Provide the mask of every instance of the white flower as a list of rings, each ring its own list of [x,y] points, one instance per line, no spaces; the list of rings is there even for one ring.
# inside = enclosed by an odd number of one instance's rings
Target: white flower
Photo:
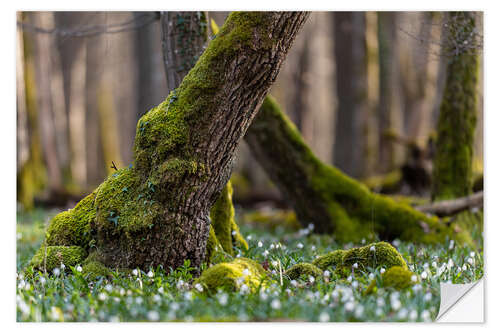
[[[315,282],[315,278],[313,276],[309,276],[309,281],[310,283],[314,283]]]
[[[247,237],[247,240],[251,240],[252,238],[251,234],[250,236],[249,234]]]
[[[385,268],[381,268],[380,271],[381,274],[385,273],[386,269],[385,271]]]
[[[138,270],[136,269],[135,268],[132,272],[133,275],[136,276],[138,275]]]
[[[98,298],[99,300],[104,301],[107,299],[107,295],[104,293],[99,293]]]
[[[433,268],[437,268],[438,264],[437,266],[437,262],[433,261],[435,262],[432,262],[432,266]]]
[[[344,307],[346,311],[350,312],[354,310],[355,306],[355,303],[351,301],[350,301],[346,303]]]
[[[418,317],[418,312],[414,309],[410,311],[409,318],[411,321],[415,321]]]
[[[422,279],[426,279],[428,276],[427,272],[425,271],[424,270],[421,274],[421,277]]]
[[[449,250],[452,250],[454,246],[454,240],[450,240],[449,246]]]
[[[378,317],[382,316],[383,312],[384,311],[380,308],[377,308],[375,312],[376,316],[380,316]]]
[[[369,279],[373,280],[375,277],[376,276],[372,273],[369,274]]]
[[[355,269],[359,268],[358,267],[358,263],[357,262],[355,263],[351,266]]]
[[[160,316],[158,315],[160,314],[156,311],[152,310],[147,313],[148,320],[153,321],[158,321]]]
[[[268,298],[268,294],[263,290],[261,290],[260,294],[260,298],[262,301],[266,301]]]
[[[471,257],[467,259],[467,261],[470,265],[474,265],[474,259]]]
[[[197,283],[198,284],[194,284],[196,285],[194,286],[196,290],[200,291],[198,292],[203,292],[203,286],[201,284]]]
[[[473,251],[470,252],[470,257],[473,257],[471,258],[475,257],[475,252]]]
[[[392,243],[395,247],[398,247],[400,244],[400,240],[399,239],[395,239]]]
[[[243,294],[247,294],[249,292],[249,288],[248,285],[244,284],[242,284],[242,286],[240,288],[240,293]]]
[[[416,275],[412,275],[411,277],[411,281],[413,282],[417,282],[417,276]]]
[[[400,303],[399,299],[391,299],[391,305],[392,309],[396,311],[400,309],[401,305],[401,301]]]
[[[332,275],[331,274],[329,270],[325,270],[323,274],[324,276],[324,277],[328,278]]]
[[[297,287],[298,283],[296,280],[291,280],[291,282],[290,282],[293,287]]]
[[[357,282],[356,280],[352,282],[352,286],[353,288],[357,288],[359,284],[358,281]]]
[[[421,290],[422,290],[422,285],[420,284],[416,284],[411,288],[415,291],[413,292],[417,292]]]
[[[112,285],[108,284],[107,284],[104,289],[109,293],[111,293],[113,289]]]
[[[234,236],[238,233],[234,230],[231,232],[232,236]]]
[[[314,245],[311,246],[311,251],[315,251],[316,250],[316,246]]]
[[[425,294],[424,297],[424,301],[428,302],[429,301],[432,299],[432,294],[429,292]]]
[[[274,299],[271,303],[271,305],[272,309],[273,309],[277,310],[281,308],[281,304],[279,300],[278,299]]]
[[[60,274],[60,269],[56,267],[56,268],[53,269],[53,273],[55,276],[59,276]],[[78,267],[80,267],[79,265]]]
[[[257,245],[258,245],[259,248],[263,246],[263,244],[260,240]]]
[[[275,247],[274,243],[271,243],[270,245],[270,249],[274,249]]]
[[[141,303],[142,305],[143,301],[142,297],[138,296],[140,297],[138,297],[135,299],[136,303],[140,305]]]
[[[187,300],[191,300],[192,298],[192,293],[189,291],[188,291],[184,293],[184,299]]]
[[[76,265],[76,269],[79,273],[80,272],[84,269],[81,268],[83,267],[79,265],[77,267]]]
[[[61,263],[60,267],[63,271],[64,270],[66,266],[65,265],[64,263]]]
[[[351,283],[353,279],[352,275],[350,275],[347,279],[348,282]]]
[[[454,261],[450,258],[447,265],[448,269],[451,269],[454,265]]]
[[[43,276],[41,277],[40,278],[40,282],[42,285],[45,284],[46,280]]]
[[[149,278],[153,278],[154,274],[153,271],[150,270],[147,275]]]
[[[462,269],[464,271],[468,270],[467,269],[467,265],[465,264],[463,264]]]
[[[164,293],[164,289],[162,285],[158,290],[158,292],[163,294]]]
[[[380,297],[378,297],[376,302],[378,307],[381,307],[385,305],[385,302],[384,298]]]
[[[263,253],[264,257],[267,257],[269,253],[268,250],[265,250]]]
[[[177,289],[181,289],[184,285],[184,282],[181,278],[177,283],[176,285]]]
[[[277,267],[278,266],[278,262],[275,260],[274,259],[271,263],[273,267]]]
[[[330,319],[330,317],[328,313],[324,312],[322,312],[319,317],[319,321],[322,322],[328,322]]]
[[[162,302],[161,301],[161,296],[157,294],[156,293],[153,297],[153,300],[158,303]],[[118,300],[119,302],[119,297]]]
[[[297,246],[297,248],[302,249],[303,248],[303,244],[302,243],[298,243]]]
[[[227,305],[228,299],[228,295],[226,293],[222,293],[217,296],[217,297],[219,304],[223,306]]]
[[[375,252],[376,250],[375,246],[373,244],[370,248],[371,253],[372,252]]]
[[[421,314],[421,318],[425,321],[429,321],[430,319],[430,312],[427,310],[423,310]]]
[[[423,267],[424,269],[428,269],[429,268],[429,264],[427,262],[425,263],[424,263]]]
[[[408,315],[408,310],[406,308],[402,308],[398,313],[398,317],[401,319],[405,319]]]
[[[314,224],[310,223],[309,225],[308,223],[308,229],[312,231],[314,228]]]
[[[249,275],[249,271],[246,267],[242,272],[243,277],[244,276],[248,276]]]

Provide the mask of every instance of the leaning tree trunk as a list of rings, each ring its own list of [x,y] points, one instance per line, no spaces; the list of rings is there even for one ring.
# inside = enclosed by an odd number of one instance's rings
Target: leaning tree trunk
[[[471,12],[450,13],[448,42],[445,50],[451,53],[446,70],[446,80],[437,128],[436,152],[433,164],[433,175],[432,196],[433,200],[441,200],[469,195],[472,189],[472,165],[474,137],[476,123],[478,68],[478,49],[474,47],[476,35],[475,30],[475,13]]]
[[[396,238],[422,242],[434,242],[443,240],[447,236],[452,236],[462,240],[469,240],[466,234],[454,235],[455,229],[447,227],[435,217],[431,217],[415,210],[406,204],[398,203],[388,197],[370,192],[366,187],[335,168],[321,162],[304,142],[298,130],[280,109],[272,98],[267,97],[247,133],[245,139],[261,164],[286,198],[293,206],[301,223],[305,226],[312,222],[315,232],[332,233],[339,239],[345,241],[356,241],[364,237],[369,238],[376,232],[383,240]]]
[[[252,121],[276,76],[283,61],[296,35],[308,16],[306,12],[237,12],[230,15],[220,32],[210,43],[194,67],[186,76],[178,88],[171,92],[165,101],[142,117],[138,122],[134,148],[135,160],[132,166],[118,170],[73,209],[57,215],[49,226],[45,243],[48,247],[47,253],[61,253],[62,257],[84,259],[85,251],[92,250],[92,257],[109,267],[131,268],[138,267],[143,269],[161,264],[164,268],[177,268],[189,259],[193,266],[199,266],[204,258],[207,239],[209,235],[209,211],[229,178],[236,147]]]

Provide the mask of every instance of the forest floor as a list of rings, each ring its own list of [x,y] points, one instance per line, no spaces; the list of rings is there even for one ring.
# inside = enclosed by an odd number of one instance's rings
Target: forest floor
[[[438,315],[440,301],[439,282],[470,283],[483,276],[483,252],[481,226],[483,216],[482,211],[466,212],[460,218],[468,220],[472,226],[472,235],[478,246],[459,245],[451,241],[435,246],[422,246],[396,240],[392,242],[406,260],[410,268],[418,277],[418,283],[412,287],[402,291],[381,288],[371,296],[363,294],[372,279],[380,279],[380,270],[373,270],[353,279],[338,281],[333,280],[333,272],[325,272],[323,278],[316,281],[310,278],[302,281],[289,280],[279,272],[284,270],[299,262],[310,262],[319,255],[341,248],[349,248],[366,244],[339,244],[330,236],[314,234],[311,228],[299,229],[251,224],[240,224],[241,231],[249,245],[249,250],[237,254],[265,264],[271,276],[270,286],[250,295],[241,290],[232,293],[222,292],[209,296],[200,290],[201,286],[192,286],[192,269],[188,264],[170,273],[160,268],[145,272],[134,270],[129,276],[117,274],[111,279],[88,280],[79,271],[80,267],[66,267],[49,276],[38,273],[32,278],[24,278],[22,271],[42,242],[46,224],[58,211],[37,209],[29,213],[17,212],[17,321],[281,321],[431,321]],[[242,220],[238,213],[238,221]]]

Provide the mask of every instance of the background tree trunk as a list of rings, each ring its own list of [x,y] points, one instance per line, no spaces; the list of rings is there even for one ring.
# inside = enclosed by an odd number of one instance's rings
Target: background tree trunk
[[[475,12],[458,12],[449,14],[449,31],[448,44],[445,50],[449,56],[446,74],[446,84],[441,104],[437,130],[436,152],[433,164],[432,200],[438,200],[449,199],[468,195],[472,188],[472,163],[475,129],[477,118],[477,105],[478,59],[478,50],[473,48],[475,36]]]

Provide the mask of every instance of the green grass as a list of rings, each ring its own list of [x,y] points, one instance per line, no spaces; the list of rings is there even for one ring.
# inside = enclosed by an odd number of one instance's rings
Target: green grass
[[[420,277],[417,286],[399,292],[388,289],[379,289],[376,294],[367,296],[362,294],[372,279],[380,280],[380,270],[374,270],[350,281],[338,279],[332,271],[318,281],[311,282],[308,278],[300,281],[291,281],[279,273],[299,262],[310,262],[317,256],[336,249],[359,246],[364,244],[338,244],[332,236],[316,235],[309,229],[295,231],[277,227],[272,232],[263,227],[244,225],[240,227],[249,244],[250,250],[236,254],[268,264],[271,281],[268,288],[252,294],[240,292],[224,293],[208,296],[192,285],[192,269],[187,261],[183,267],[169,273],[159,267],[147,272],[136,270],[131,275],[115,274],[113,278],[90,281],[78,271],[78,267],[64,267],[57,276],[38,273],[30,279],[24,277],[22,271],[40,245],[46,223],[55,213],[36,209],[33,213],[18,213],[17,234],[17,321],[24,321],[369,321],[430,321],[436,317],[440,304],[439,282],[468,283],[476,280],[483,275],[483,258],[482,237],[478,225],[482,218],[482,212],[461,214],[460,218],[472,226],[472,234],[479,247],[459,246],[449,241],[439,246],[423,246],[397,241],[393,242],[408,263],[411,270]]]

